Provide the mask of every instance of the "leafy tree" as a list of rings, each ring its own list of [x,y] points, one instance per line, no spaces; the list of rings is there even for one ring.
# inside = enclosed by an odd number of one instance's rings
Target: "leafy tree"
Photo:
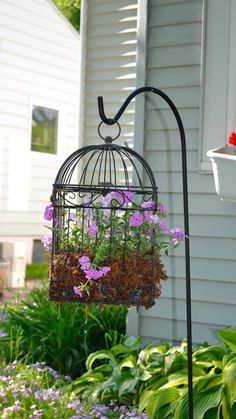
[[[81,1],[79,0],[52,0],[64,15],[70,22],[74,27],[75,29],[79,31],[80,29],[80,15]]]

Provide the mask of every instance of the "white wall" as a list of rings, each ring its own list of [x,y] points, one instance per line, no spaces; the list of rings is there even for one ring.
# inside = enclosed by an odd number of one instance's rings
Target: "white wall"
[[[189,204],[190,209],[191,261],[193,312],[193,342],[216,341],[215,329],[235,324],[236,312],[235,300],[236,292],[235,274],[236,270],[235,252],[236,244],[236,209],[235,204],[220,202],[215,192],[212,174],[199,174],[198,167],[201,84],[202,20],[202,0],[148,0],[148,11],[146,84],[159,88],[169,95],[179,109],[186,131],[188,154]],[[136,24],[137,16],[137,0],[124,1],[88,0],[86,4],[87,8],[86,42],[85,49],[86,62],[85,73],[85,95],[84,142],[89,144],[97,141],[97,127],[99,120],[97,112],[96,96],[103,94],[108,115],[112,117],[128,94],[136,87],[136,74],[145,85],[145,75],[141,74],[143,63],[136,63],[136,47],[138,35],[138,46],[144,48],[143,32],[137,34]],[[167,205],[170,213],[170,224],[183,227],[182,183],[180,142],[175,120],[168,109],[167,105],[150,93],[146,100],[146,111],[137,115],[137,119],[144,118],[145,129],[144,136],[144,155],[154,170],[162,202]],[[170,280],[163,284],[162,296],[153,309],[146,311],[141,309],[138,317],[135,310],[130,313],[128,328],[129,334],[140,334],[144,343],[158,338],[163,339],[179,340],[186,335],[184,246],[181,246],[170,258],[163,258]],[[133,106],[120,122],[125,124],[123,131],[126,138],[133,138]],[[140,150],[140,144],[135,142],[135,148]]]
[[[0,5],[0,19],[1,29],[0,52],[0,117],[1,121],[0,136],[1,145],[0,150],[0,165],[2,172],[0,180],[0,241],[10,240],[15,237],[26,237],[39,238],[44,231],[42,214],[44,206],[48,203],[51,192],[51,185],[63,160],[78,147],[79,96],[80,92],[79,80],[80,62],[80,37],[77,33],[49,0],[1,0]],[[30,151],[31,131],[31,108],[33,104],[59,109],[59,125],[58,152],[56,156]]]
[[[84,122],[83,126],[84,136],[84,141],[87,145],[103,141],[98,138],[97,127],[100,121],[99,118],[97,104],[97,96],[104,96],[105,111],[111,118],[115,115],[124,100],[129,93],[134,90],[136,82],[136,66],[137,0],[88,0],[86,3],[87,11],[85,57],[86,62],[85,73],[84,106]],[[131,104],[126,114],[120,121],[122,129],[122,133],[118,143],[123,144],[125,139],[133,139],[134,104]],[[117,131],[116,127],[110,127],[107,131],[105,127],[101,127],[102,134],[108,133],[112,136],[116,135]]]
[[[215,192],[212,174],[202,174],[198,172],[199,133],[200,121],[199,117],[201,89],[201,72],[202,0],[191,1],[151,0],[149,6],[146,79],[148,84],[159,88],[169,95],[178,108],[185,127],[188,153],[188,165],[190,220],[190,241],[192,280],[193,342],[211,341],[216,341],[215,329],[235,325],[236,313],[235,299],[236,295],[236,283],[235,279],[236,265],[235,249],[236,245],[236,205],[219,201]],[[163,101],[150,95],[146,101],[146,110],[145,147],[144,156],[153,168],[160,191],[160,199],[168,208],[171,214],[171,224],[183,227],[183,216],[180,142],[175,120]],[[179,340],[186,335],[184,248],[182,245],[171,257],[163,259],[170,278],[163,286],[162,296],[154,308],[148,311],[141,310],[138,322],[138,329],[145,343],[156,338]]]

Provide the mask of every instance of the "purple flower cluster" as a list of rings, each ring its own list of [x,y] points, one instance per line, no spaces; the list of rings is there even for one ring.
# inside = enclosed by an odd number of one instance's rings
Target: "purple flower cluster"
[[[134,197],[134,193],[130,191],[119,192],[114,191],[109,193],[106,196],[102,197],[101,196],[100,202],[102,205],[102,207],[110,207],[112,201],[116,201],[123,206],[127,205],[131,203],[132,203]]]
[[[111,269],[110,267],[105,266],[99,269],[98,270],[91,267],[91,262],[89,257],[87,256],[82,256],[79,260],[79,262],[81,270],[83,270],[85,274],[85,277],[88,279],[96,280],[101,278],[105,276]]]

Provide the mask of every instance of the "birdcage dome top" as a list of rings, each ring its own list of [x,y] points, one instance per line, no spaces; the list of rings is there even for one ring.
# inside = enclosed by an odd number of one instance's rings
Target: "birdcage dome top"
[[[141,193],[157,191],[157,187],[153,173],[147,162],[135,151],[127,147],[111,143],[105,143],[98,145],[90,145],[79,149],[70,155],[64,162],[59,170],[54,183],[55,188],[61,188],[64,190],[72,190],[76,191],[83,190],[84,192],[94,190],[133,190],[134,192]]]

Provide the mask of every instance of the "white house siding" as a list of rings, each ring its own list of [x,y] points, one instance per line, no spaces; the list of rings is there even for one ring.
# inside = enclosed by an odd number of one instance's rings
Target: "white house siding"
[[[0,212],[0,241],[29,239],[38,238],[44,233],[42,213],[45,204],[49,202],[52,183],[63,160],[78,147],[79,91],[80,48],[79,35],[65,19],[50,0],[0,0],[0,24],[1,28],[0,51],[0,118],[1,122],[0,135]],[[31,108],[33,104],[59,109],[59,125],[58,152],[57,156],[34,152],[30,152],[31,130]]]
[[[85,58],[86,62],[85,71],[84,108],[83,138],[85,144],[101,143],[102,140],[98,138],[97,128],[100,121],[98,115],[97,100],[97,96],[103,96],[105,105],[105,111],[109,117],[113,117],[128,94],[135,89],[136,81],[136,60],[137,28],[137,0],[88,0],[86,3],[87,10],[86,15],[86,33]],[[133,139],[134,105],[132,104],[120,121],[122,128],[122,133],[120,139],[118,140],[119,144],[123,144],[124,140]],[[101,126],[102,135],[108,135],[115,136],[117,133],[117,127],[107,127]]]
[[[147,66],[146,73],[147,85],[158,87],[170,96],[178,108],[185,127],[188,153],[188,173],[190,220],[190,239],[192,286],[193,338],[194,343],[205,341],[216,342],[216,329],[235,324],[236,314],[236,259],[235,255],[236,243],[236,207],[234,203],[221,202],[216,195],[214,187],[212,174],[199,173],[198,168],[201,80],[202,16],[202,1],[150,0],[147,39]],[[160,199],[168,208],[171,215],[171,225],[183,227],[182,187],[180,142],[175,120],[165,103],[149,93],[146,103],[145,128],[145,147],[144,156],[153,168],[160,191]],[[141,310],[136,327],[144,342],[152,341],[156,338],[178,340],[186,335],[184,246],[181,246],[170,258],[163,258],[170,279],[163,286],[162,297],[150,311]],[[132,322],[128,328],[132,331]]]

